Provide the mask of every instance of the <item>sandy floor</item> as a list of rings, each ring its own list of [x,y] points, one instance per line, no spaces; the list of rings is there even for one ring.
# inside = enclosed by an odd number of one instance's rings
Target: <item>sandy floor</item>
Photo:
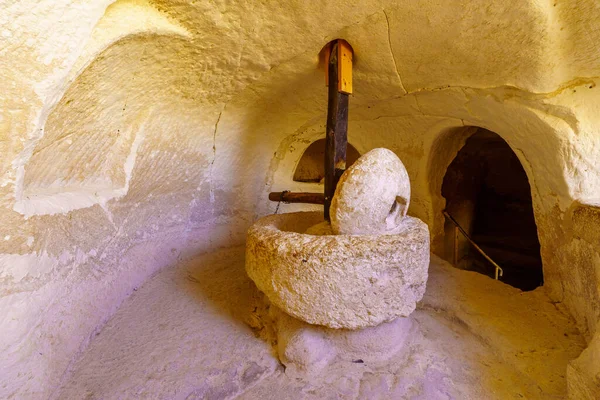
[[[278,361],[271,344],[257,337],[250,327],[261,297],[244,272],[244,248],[235,248],[202,256],[161,272],[136,291],[94,339],[88,349],[74,365],[72,373],[55,395],[61,399],[280,399],[543,399],[564,399],[566,390],[565,373],[567,363],[582,351],[584,344],[572,321],[562,314],[560,304],[553,304],[545,296],[542,289],[525,293],[479,274],[457,270],[436,257],[432,258],[427,294],[413,315],[413,331],[405,349],[379,365],[364,363],[334,362],[318,378],[306,379],[289,378]]]

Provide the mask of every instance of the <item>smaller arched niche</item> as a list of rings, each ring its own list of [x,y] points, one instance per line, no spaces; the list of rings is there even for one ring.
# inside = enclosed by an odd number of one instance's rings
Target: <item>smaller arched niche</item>
[[[299,182],[314,182],[318,183],[322,181],[325,175],[324,167],[325,145],[325,139],[319,139],[311,144],[304,152],[296,168],[294,175],[293,180]],[[360,156],[360,153],[349,142],[347,145],[346,168],[350,167]]]

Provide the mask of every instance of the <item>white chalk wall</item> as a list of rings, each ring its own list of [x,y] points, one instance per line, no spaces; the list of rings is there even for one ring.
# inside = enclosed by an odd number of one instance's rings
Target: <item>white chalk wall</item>
[[[435,245],[443,232],[441,184],[445,169],[469,134],[468,126],[480,126],[502,135],[519,157],[530,179],[545,269],[546,291],[568,308],[590,341],[600,318],[600,250],[580,236],[594,237],[595,224],[575,235],[572,225],[575,210],[600,204],[600,150],[598,77],[600,73],[600,10],[594,0],[563,2],[474,0],[466,3],[389,1],[192,2],[180,0],[71,1],[67,0],[10,0],[0,5],[0,338],[0,397],[51,396],[73,360],[122,301],[152,273],[189,255],[243,242],[246,228],[259,216],[274,212],[276,205],[266,200],[270,190],[319,190],[319,185],[292,182],[294,168],[306,146],[325,135],[326,92],[317,54],[328,41],[340,37],[349,41],[355,50],[354,94],[350,101],[349,139],[361,153],[376,147],[389,147],[402,158],[412,179],[413,197],[409,213],[429,223]],[[573,376],[585,383],[592,364],[581,359]],[[280,213],[304,206],[282,205]]]

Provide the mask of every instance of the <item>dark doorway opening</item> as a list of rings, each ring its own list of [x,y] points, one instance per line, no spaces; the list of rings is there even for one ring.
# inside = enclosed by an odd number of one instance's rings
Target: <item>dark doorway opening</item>
[[[446,200],[446,209],[471,237],[504,271],[501,281],[523,290],[532,290],[543,284],[543,274],[540,247],[533,211],[530,185],[526,174],[519,160],[508,144],[498,135],[493,132],[479,128],[466,142],[448,168],[442,184],[442,195]],[[460,234],[455,247],[454,224],[446,220],[445,230],[446,246],[446,255],[456,256],[458,268],[476,271],[494,278],[495,267],[490,263]]]

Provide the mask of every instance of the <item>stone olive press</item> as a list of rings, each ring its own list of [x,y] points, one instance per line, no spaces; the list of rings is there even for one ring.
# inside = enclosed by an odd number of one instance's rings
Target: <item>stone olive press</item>
[[[404,318],[412,313],[425,291],[429,261],[429,230],[421,220],[406,215],[410,200],[410,185],[407,172],[398,157],[390,150],[379,148],[366,153],[341,176],[330,207],[331,223],[321,222],[323,217],[321,212],[300,212],[267,216],[257,221],[249,230],[246,251],[246,272],[277,310],[272,313],[279,339],[279,356],[283,363],[310,372],[327,364],[322,359],[342,354],[351,357],[387,357],[391,348],[400,348],[410,327],[410,320]]]

